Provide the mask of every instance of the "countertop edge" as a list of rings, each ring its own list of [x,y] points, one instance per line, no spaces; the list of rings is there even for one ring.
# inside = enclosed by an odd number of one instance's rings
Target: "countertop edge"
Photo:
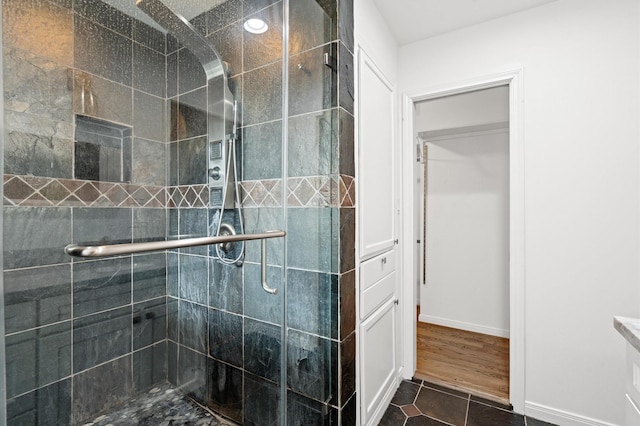
[[[640,319],[618,316],[614,316],[614,327],[627,341],[630,344],[640,353]]]

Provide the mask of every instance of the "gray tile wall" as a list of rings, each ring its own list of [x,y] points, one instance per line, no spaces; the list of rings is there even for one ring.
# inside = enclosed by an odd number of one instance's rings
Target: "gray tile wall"
[[[206,342],[194,341],[185,333],[178,333],[177,349],[177,384],[185,387],[192,376],[183,372],[189,367],[183,360],[185,352],[189,363],[191,357],[198,357],[197,365],[205,365],[205,372],[192,393],[196,399],[235,421],[246,424],[277,424],[280,418],[278,387],[280,383],[283,310],[283,257],[284,245],[282,240],[269,240],[268,245],[269,254],[268,283],[281,290],[277,296],[266,296],[260,285],[259,242],[247,242],[244,267],[224,265],[215,259],[215,253],[211,251],[207,269],[197,268],[199,274],[208,279],[206,304],[206,322],[188,320],[189,327],[179,324],[181,329],[195,327],[208,338]],[[227,62],[241,110],[239,115],[243,123],[240,157],[244,163],[241,169],[245,179],[281,179],[282,128],[283,124],[282,97],[282,48],[283,2],[246,2],[232,0],[193,21],[217,48]],[[244,210],[244,230],[248,233],[283,227],[283,208],[262,208]],[[271,26],[267,38],[249,35],[242,30],[242,21],[253,14],[262,17]],[[181,278],[178,283],[180,296],[187,297],[186,281]],[[179,254],[180,271],[187,271],[181,266],[185,262],[194,263],[183,254]],[[186,315],[179,311],[177,317],[184,322]],[[214,215],[211,211],[210,223],[215,225]],[[178,309],[182,310],[186,301],[181,300]],[[178,93],[182,82],[178,77]]]
[[[278,424],[279,419],[281,372],[285,370],[289,424],[338,424],[338,418],[345,425],[355,423],[355,207],[311,201],[321,190],[319,182],[353,182],[353,30],[352,1],[318,2],[311,0],[290,2],[291,28],[289,47],[289,111],[283,112],[282,1],[231,0],[194,19],[194,25],[213,43],[229,66],[231,79],[242,108],[241,151],[243,187],[250,187],[254,181],[253,204],[244,208],[245,232],[250,233],[288,226],[286,260],[284,240],[268,240],[269,266],[267,272],[269,284],[279,289],[278,296],[267,295],[260,286],[260,242],[247,242],[244,268],[220,264],[211,252],[207,271],[196,253],[174,253],[175,269],[184,275],[174,277],[170,313],[180,324],[169,332],[169,376],[198,400],[228,417],[247,424]],[[181,50],[169,55],[169,74],[174,70],[173,94],[172,137],[178,159],[174,174],[178,183],[184,166],[178,165],[190,151],[179,148],[190,137],[186,120],[198,114],[184,114],[178,119],[184,92],[194,93],[199,89],[179,76],[190,69],[190,58],[181,60]],[[282,206],[282,191],[276,193],[283,170],[282,134],[285,125],[287,133],[288,179],[295,184],[295,202]],[[265,37],[250,35],[241,29],[244,18],[255,15],[264,19],[271,29]],[[186,230],[181,211],[174,213],[177,235]],[[285,364],[281,365],[283,321],[287,340]],[[193,288],[193,284],[208,279],[206,300],[202,287]],[[332,69],[324,64],[324,53],[330,54]],[[192,335],[194,331],[209,338],[204,342]],[[333,187],[328,190],[344,195],[343,190]],[[289,311],[283,319],[284,300]]]
[[[167,380],[166,254],[162,253],[90,261],[72,260],[61,249],[71,242],[103,244],[166,239],[166,212],[164,208],[100,208],[100,199],[111,186],[87,188],[76,205],[69,197],[65,207],[48,207],[60,191],[39,187],[38,177],[65,178],[50,185],[65,185],[71,193],[83,184],[73,180],[86,178],[74,174],[74,113],[112,122],[116,128],[131,127],[134,135],[119,167],[131,170],[124,180],[137,185],[166,186],[166,115],[165,36],[96,0],[7,0],[3,2],[3,53],[6,119],[5,172],[18,175],[40,193],[23,192],[30,199],[28,208],[5,203],[3,216],[7,389],[8,424],[76,424],[89,420],[99,412],[113,408],[133,394]],[[106,180],[122,181],[122,175],[110,176]],[[110,193],[113,204],[119,203],[117,194]],[[37,196],[45,197],[39,207]],[[74,207],[92,203],[93,207]]]
[[[78,422],[117,405],[128,395],[168,378],[196,400],[237,421],[249,424],[272,424],[280,419],[280,371],[286,370],[288,415],[292,422],[346,424],[355,418],[355,312],[354,208],[340,205],[305,207],[299,201],[282,207],[282,145],[283,126],[287,126],[288,176],[293,183],[353,181],[353,0],[290,2],[289,81],[289,111],[282,111],[283,1],[266,0],[230,0],[195,19],[194,23],[219,50],[229,67],[232,86],[240,105],[243,180],[258,181],[270,191],[271,208],[258,203],[244,211],[246,233],[288,226],[287,253],[283,239],[269,240],[268,282],[281,291],[269,299],[259,285],[259,242],[247,242],[244,268],[224,265],[202,248],[89,262],[71,262],[59,249],[70,241],[119,242],[207,235],[212,213],[204,209],[169,209],[45,207],[5,207],[5,269],[8,355],[13,354],[11,369],[30,372],[12,376],[7,412],[15,425],[35,418],[46,424]],[[73,113],[82,113],[133,127],[131,180],[140,185],[181,186],[206,184],[206,80],[197,60],[174,40],[93,0],[5,0],[3,7],[7,126],[7,172],[72,179]],[[58,349],[62,355],[45,373],[36,359],[20,356],[28,348]],[[244,33],[241,22],[253,14],[267,20],[271,29],[266,39]],[[286,365],[280,365],[284,320],[288,342]],[[98,100],[92,106],[82,102],[82,86]],[[329,68],[323,62],[325,52],[333,58]],[[307,188],[299,187],[296,196],[302,198]],[[282,316],[285,298],[290,312]]]
[[[319,418],[331,425],[338,420],[343,424],[355,424],[355,236],[354,205],[341,201],[330,207],[308,207],[315,202],[306,202],[304,191],[300,185],[294,193],[301,205],[291,204],[287,207],[288,227],[287,289],[288,351],[288,415],[296,421],[311,422]],[[349,0],[322,2],[303,0],[291,2],[290,15],[291,26],[289,61],[288,177],[297,182],[300,177],[311,183],[316,179],[330,178],[334,181],[349,181],[355,177],[353,150],[353,2]],[[325,65],[325,54],[329,55],[330,63]]]

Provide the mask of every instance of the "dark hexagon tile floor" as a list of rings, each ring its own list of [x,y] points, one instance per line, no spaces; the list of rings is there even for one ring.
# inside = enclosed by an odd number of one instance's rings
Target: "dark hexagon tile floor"
[[[378,426],[441,426],[445,425],[454,426],[554,426],[554,425],[515,413],[508,406],[424,381],[414,379],[410,381],[403,381],[397,391]]]

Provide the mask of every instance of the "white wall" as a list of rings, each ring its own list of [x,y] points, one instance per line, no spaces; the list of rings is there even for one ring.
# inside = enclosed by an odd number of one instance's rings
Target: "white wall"
[[[619,425],[623,423],[624,367],[624,341],[612,327],[612,315],[639,316],[639,149],[639,5],[637,0],[559,0],[545,6],[409,45],[400,48],[399,82],[401,91],[410,93],[519,67],[523,68],[524,103],[526,267],[526,411],[536,417],[568,424],[588,424],[586,419]]]
[[[426,226],[427,230],[426,271],[426,285],[421,285],[420,300],[420,321],[503,337],[509,337],[509,135],[507,129],[497,132],[484,132],[462,136],[454,135],[427,141],[428,149],[427,170],[428,178]]]
[[[477,91],[444,97],[416,103],[414,110],[414,134],[417,141],[420,133],[443,130],[456,129],[483,126],[494,123],[501,125],[509,122],[509,86],[501,86]],[[414,196],[417,201],[416,206],[416,211],[422,211],[423,204],[422,183],[424,172],[420,163],[416,163],[415,175],[418,182]],[[417,261],[415,290],[416,300],[421,301],[420,292],[423,281],[423,263]],[[423,231],[422,214],[416,214],[414,226],[416,232],[415,239],[420,242],[423,238]],[[422,259],[423,247],[419,244],[416,248],[415,259]]]
[[[426,284],[418,283],[418,291],[421,309],[419,321],[509,338],[509,139],[508,132],[509,110],[509,86],[500,86],[416,103],[414,115],[414,130],[424,136],[437,135],[425,140],[429,147],[427,166],[429,187],[427,193],[427,229]],[[502,130],[478,131],[473,134],[463,133],[494,123],[504,126]],[[418,226],[416,240],[422,240],[422,226]],[[422,214],[415,216],[422,222]],[[420,170],[419,177],[423,177],[424,171]]]
[[[414,116],[414,126],[417,132],[440,130],[483,125],[491,123],[501,123],[509,121],[509,89],[507,85],[460,94],[417,103]]]
[[[421,261],[416,286],[416,298],[421,306],[420,321],[504,337],[509,337],[508,228],[509,217],[508,156],[508,135],[483,132],[482,138],[461,137],[454,135],[495,123],[508,129],[509,113],[509,86],[501,86],[433,99],[414,104],[414,133],[439,135],[441,141],[430,144],[428,217],[428,285],[424,285],[422,267],[427,262]],[[416,174],[420,183],[416,188],[416,199],[420,200],[418,210],[423,211],[422,179],[425,171],[418,165]],[[424,240],[422,214],[415,214],[416,240]],[[423,259],[423,248],[419,245],[416,259]],[[450,135],[442,140],[442,134]],[[465,209],[455,207],[465,205]]]
[[[354,34],[356,45],[364,49],[370,57],[382,71],[390,82],[395,85],[397,81],[398,48],[393,35],[384,19],[374,4],[372,0],[354,0]]]

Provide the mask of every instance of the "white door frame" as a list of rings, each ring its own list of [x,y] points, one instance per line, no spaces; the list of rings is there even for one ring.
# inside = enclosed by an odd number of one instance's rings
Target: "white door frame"
[[[470,80],[437,86],[402,95],[402,165],[401,169],[402,189],[402,228],[401,249],[403,254],[401,266],[402,278],[402,319],[403,346],[402,350],[403,378],[410,379],[416,371],[416,313],[415,286],[418,279],[415,266],[420,261],[415,254],[416,234],[414,227],[416,211],[415,189],[416,181],[414,174],[416,158],[413,112],[415,103],[426,100],[504,85],[509,85],[509,109],[510,113],[509,132],[510,220],[510,285],[510,401],[516,413],[524,413],[525,388],[525,284],[524,165],[523,99],[522,68],[516,68],[502,72],[470,79]]]

